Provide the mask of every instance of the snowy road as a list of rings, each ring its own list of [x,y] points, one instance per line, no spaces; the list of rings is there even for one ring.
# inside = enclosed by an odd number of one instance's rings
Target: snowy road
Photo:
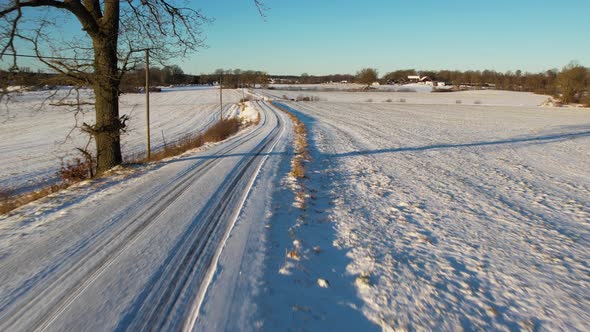
[[[0,331],[162,330],[190,329],[195,322],[199,306],[219,253],[265,160],[274,153],[275,146],[289,137],[285,116],[265,103],[257,103],[262,120],[258,126],[206,150],[173,159],[144,174],[127,177],[91,192],[72,202],[43,202],[34,212],[5,217],[0,221]]]
[[[290,283],[300,285],[283,307],[275,304],[276,314],[268,320],[276,325],[285,321],[302,329],[313,330],[327,322],[317,317],[331,317],[324,298],[329,294],[334,297],[351,289],[363,301],[358,311],[386,331],[401,330],[570,330],[587,331],[590,326],[590,201],[590,113],[586,110],[546,109],[512,106],[446,105],[397,105],[388,103],[313,102],[285,102],[309,126],[312,150],[308,184],[313,195],[304,223],[314,226],[300,227],[292,236],[305,245],[300,251],[306,253],[290,276],[283,276],[268,288],[281,288]],[[318,289],[316,278],[327,278],[333,285],[330,290]],[[339,252],[314,254],[313,247],[329,248],[333,245]],[[289,308],[288,303],[296,303],[300,309],[298,320]],[[349,277],[348,288],[332,282]],[[347,322],[335,317],[328,325]]]

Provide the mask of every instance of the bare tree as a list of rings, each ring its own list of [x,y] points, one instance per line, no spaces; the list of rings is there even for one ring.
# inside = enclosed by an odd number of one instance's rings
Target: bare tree
[[[365,68],[357,72],[356,78],[357,82],[362,84],[366,84],[368,89],[374,82],[376,82],[378,78],[378,73],[376,69],[370,68]]]
[[[0,2],[0,58],[12,55],[15,68],[18,51],[16,46],[19,39],[30,43],[39,61],[68,78],[73,85],[94,87],[96,119],[94,124],[85,124],[84,129],[93,136],[96,146],[97,172],[101,173],[122,162],[120,135],[125,128],[126,117],[121,117],[119,113],[119,86],[123,74],[133,66],[133,53],[142,50],[149,49],[152,57],[156,59],[169,59],[197,49],[202,46],[200,26],[209,21],[199,10],[191,8],[188,1],[160,0],[13,0]],[[22,28],[24,19],[31,15],[35,8],[38,14],[41,10],[65,13],[67,17],[77,20],[81,26],[83,36],[65,41],[53,36],[49,21],[36,19],[27,25],[27,29]],[[52,47],[53,55],[57,51],[65,52],[69,59],[59,59],[46,57],[47,45]],[[262,15],[264,9],[260,0],[252,0]]]
[[[564,67],[562,71],[558,74],[556,79],[558,88],[561,93],[561,99],[563,103],[569,103],[578,102],[583,98],[583,94],[587,88],[587,87],[590,82],[590,75],[588,69],[575,62],[572,62]]]

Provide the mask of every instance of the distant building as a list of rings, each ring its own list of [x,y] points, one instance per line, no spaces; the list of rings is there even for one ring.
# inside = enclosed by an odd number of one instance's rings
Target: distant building
[[[412,83],[417,83],[431,86],[435,86],[437,84],[431,78],[427,76],[411,75],[409,77],[408,75],[408,80]]]

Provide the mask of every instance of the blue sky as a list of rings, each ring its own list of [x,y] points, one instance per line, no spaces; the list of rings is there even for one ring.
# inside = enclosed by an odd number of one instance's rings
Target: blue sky
[[[186,58],[171,60],[187,72],[195,74],[211,72],[218,68],[234,68],[263,70],[273,74],[312,74],[353,73],[364,67],[375,67],[383,74],[389,71],[408,68],[426,69],[492,69],[502,71],[519,69],[534,72],[561,67],[573,60],[590,67],[590,21],[586,17],[590,10],[590,0],[402,0],[264,0],[268,8],[265,20],[259,16],[251,0],[213,0],[209,1],[190,1],[215,21],[204,28],[207,47]]]
[[[482,69],[539,71],[565,65],[571,60],[576,60],[585,65],[590,65],[590,21],[585,17],[590,11],[590,0],[494,0],[490,1],[470,0],[366,0],[362,1],[340,0],[265,0],[269,8],[265,22],[258,16],[249,0],[216,0],[203,5],[204,12],[215,18],[215,22],[206,28],[208,48],[183,62],[183,67],[192,72],[207,72],[219,67],[260,69],[273,73],[299,74],[306,72],[311,74],[350,73],[364,67],[376,67],[381,73],[403,68],[438,69]]]

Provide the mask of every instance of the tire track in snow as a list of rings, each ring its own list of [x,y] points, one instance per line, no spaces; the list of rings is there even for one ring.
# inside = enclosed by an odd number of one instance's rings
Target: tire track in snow
[[[217,248],[213,245],[230,230],[239,211],[232,205],[246,196],[250,187],[244,185],[252,180],[258,171],[258,167],[252,167],[262,154],[270,146],[267,152],[271,152],[279,137],[283,126],[276,112],[272,110],[277,120],[277,125],[264,141],[251,152],[252,156],[238,164],[231,173],[232,177],[225,180],[208,204],[206,209],[199,214],[186,232],[186,236],[179,241],[163,265],[162,273],[157,274],[149,286],[140,297],[136,299],[135,310],[128,314],[133,321],[129,326],[120,325],[117,330],[149,331],[172,330],[180,330],[183,326],[191,326],[195,321],[197,312],[191,313],[192,301],[199,293],[203,293],[208,285],[203,284],[210,269],[214,267],[213,261]],[[193,323],[186,322],[191,319]]]

